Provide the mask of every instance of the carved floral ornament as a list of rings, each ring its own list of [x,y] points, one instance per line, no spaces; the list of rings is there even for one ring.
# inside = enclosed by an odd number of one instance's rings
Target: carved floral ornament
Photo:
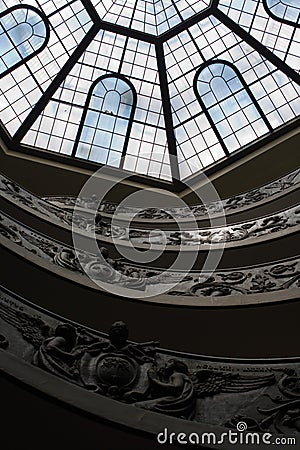
[[[212,297],[214,300],[213,304],[218,304],[217,298],[227,297],[227,304],[233,304],[237,299],[246,298],[242,301],[247,303],[247,296],[251,301],[251,294],[271,294],[288,292],[289,296],[298,295],[300,272],[299,259],[295,257],[289,259],[253,267],[239,268],[228,270],[217,270],[212,274],[207,274],[191,270],[188,275],[183,276],[177,271],[158,269],[148,269],[147,267],[129,263],[124,259],[111,258],[106,247],[100,247],[101,259],[89,253],[83,251],[76,255],[73,248],[45,237],[16,222],[0,213],[0,240],[4,246],[8,247],[19,254],[23,254],[25,258],[42,265],[51,271],[59,266],[61,276],[73,278],[73,274],[77,276],[76,281],[84,284],[88,284],[89,279],[103,281],[109,285],[116,285],[136,291],[142,299],[144,293],[154,295],[157,290],[157,284],[163,285],[163,292],[174,297],[174,302],[185,302],[184,298],[199,298],[199,304],[207,303]],[[271,300],[264,301],[276,301],[276,297],[273,295]],[[263,301],[261,295],[259,301]],[[164,301],[162,296],[160,301]]]
[[[226,429],[233,428],[242,421],[250,430],[262,433],[269,432],[278,435],[300,435],[299,399],[300,395],[300,358],[255,362],[240,360],[230,362],[217,358],[206,359],[198,355],[193,356],[160,349],[158,342],[153,341],[137,344],[128,340],[128,327],[121,321],[116,321],[110,328],[107,336],[74,323],[68,322],[43,310],[39,309],[2,288],[0,304],[1,335],[0,340],[2,368],[17,377],[22,376],[30,385],[38,378],[30,376],[37,366],[41,370],[39,388],[46,389],[54,396],[59,394],[51,389],[53,377],[61,380],[62,389],[59,396],[76,406],[76,395],[64,395],[64,381],[69,381],[65,389],[79,389],[89,396],[90,401],[85,403],[87,409],[94,402],[102,402],[113,398],[120,405],[127,405],[126,419],[129,426],[135,426],[131,420],[137,410],[143,409],[145,413],[154,412],[173,419],[167,423],[176,424],[176,419],[180,419],[184,431],[187,422],[203,429],[208,426]],[[24,366],[21,373],[11,363],[13,357],[23,360]],[[156,416],[156,426],[167,420]],[[138,424],[143,430],[143,420]],[[118,421],[118,415],[114,414],[114,420]]]
[[[103,220],[100,214],[96,215],[95,220],[83,215],[81,216],[54,206],[30,194],[19,186],[2,176],[0,179],[0,194],[5,198],[23,207],[29,208],[33,213],[50,218],[50,220],[68,227],[74,226],[77,229],[89,233],[95,233],[98,238],[112,239],[120,241],[120,243],[127,242],[135,246],[156,245],[158,246],[165,245],[171,249],[177,246],[182,246],[186,248],[198,246],[219,244],[243,241],[265,235],[271,235],[275,232],[285,230],[299,224],[299,207],[294,207],[262,218],[226,226],[209,228],[200,228],[196,230],[177,231],[169,230],[151,230],[130,228],[123,226],[112,225],[109,220]]]
[[[106,247],[100,247],[102,259],[83,251],[78,254],[72,248],[41,235],[1,214],[0,219],[0,237],[4,246],[8,246],[11,241],[13,249],[18,253],[22,247],[22,253],[25,258],[46,266],[51,271],[55,270],[55,265],[66,269],[59,274],[72,278],[74,274],[79,282],[90,286],[89,280],[105,282],[110,286],[119,285],[122,289],[127,288],[140,297],[158,295],[156,288],[163,285],[163,293],[173,296],[172,302],[199,302],[211,305],[222,303],[218,298],[226,297],[228,304],[239,302],[248,303],[256,300],[247,297],[252,294],[282,292],[283,298],[285,291],[289,290],[289,296],[293,296],[299,285],[299,269],[297,257],[287,260],[277,261],[272,264],[246,268],[239,268],[223,271],[218,270],[211,274],[190,271],[187,275],[171,270],[166,271],[149,269],[132,263],[125,259],[112,259]],[[295,232],[299,219],[299,207],[294,207],[282,212],[263,218],[226,227],[194,230],[186,232],[166,231],[164,235],[169,249],[209,248],[224,243],[228,245],[241,243],[256,242],[256,237],[275,238],[278,232]],[[161,234],[149,233],[149,230],[127,229],[123,227],[110,226],[109,222],[102,220],[100,215],[94,224],[87,217],[75,216],[76,227],[89,233],[96,232],[97,236],[109,242],[114,239],[121,243],[130,243],[137,247],[152,244],[160,245]],[[1,195],[26,208],[34,213],[47,216],[53,221],[70,227],[72,223],[72,212],[60,209],[34,196],[3,176],[0,181],[0,189]],[[270,299],[264,298],[258,301],[277,301],[281,299],[280,295]]]
[[[211,214],[217,214],[224,211],[228,214],[247,208],[251,207],[263,201],[269,201],[274,197],[296,187],[300,181],[300,169],[297,169],[290,173],[261,187],[230,197],[219,202],[214,202],[201,205],[193,205],[189,208],[167,208],[163,209],[157,208],[133,208],[118,206],[117,204],[106,201],[100,205],[99,212],[108,215],[116,214],[117,216],[124,217],[130,216],[134,219],[140,220],[155,221],[159,220],[166,221],[173,219],[187,219],[187,213],[192,212],[196,218],[204,218]],[[86,198],[80,198],[63,196],[57,197],[44,197],[43,199],[56,206],[67,209],[72,208],[76,205],[88,210],[94,210],[99,204],[98,196],[95,194]]]
[[[101,204],[99,210],[99,214],[111,215],[115,214],[121,217],[126,217],[130,216],[137,219],[145,219],[149,221],[165,220],[186,218],[188,213],[192,213],[197,218],[204,218],[212,214],[218,214],[219,211],[228,213],[252,206],[257,203],[271,198],[297,186],[300,180],[300,168],[285,176],[266,185],[248,192],[226,199],[221,202],[216,202],[203,205],[195,205],[190,208],[172,208],[162,210],[158,208],[149,208],[143,209],[123,207],[119,207],[115,204],[107,202]],[[72,225],[72,212],[64,208],[72,208],[76,205],[84,209],[93,210],[98,206],[98,198],[96,194],[88,198],[62,197],[46,197],[42,199],[29,192],[16,183],[6,177],[0,173],[0,195],[6,199],[31,210],[58,223],[68,225]],[[77,227],[87,229],[90,225],[84,216],[77,216]],[[101,234],[100,229],[97,229],[97,234]],[[99,223],[103,222],[100,217]]]

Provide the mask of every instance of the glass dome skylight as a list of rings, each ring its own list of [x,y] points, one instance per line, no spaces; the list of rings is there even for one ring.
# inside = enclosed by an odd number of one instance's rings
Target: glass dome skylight
[[[0,117],[3,136],[14,149],[34,148],[121,168],[136,173],[167,180],[179,177],[183,179],[229,156],[235,151],[250,145],[288,123],[294,123],[300,112],[299,90],[300,74],[300,5],[298,0],[138,0],[26,0],[0,0]]]

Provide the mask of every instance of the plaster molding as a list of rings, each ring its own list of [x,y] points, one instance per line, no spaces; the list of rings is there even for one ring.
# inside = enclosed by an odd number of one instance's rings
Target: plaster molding
[[[119,225],[111,225],[110,221],[104,220],[99,213],[96,217],[96,224],[93,217],[77,214],[73,216],[72,212],[54,206],[28,192],[15,183],[1,176],[0,181],[0,193],[2,197],[37,216],[70,230],[73,222],[76,229],[87,236],[95,234],[96,238],[104,242],[146,248],[150,245],[154,248],[164,247],[176,251],[184,251],[190,249],[208,250],[215,246],[224,245],[231,247],[242,245],[254,244],[269,239],[273,239],[279,236],[298,231],[300,220],[300,207],[296,206],[264,217],[226,226],[183,231],[141,229]]]
[[[100,289],[91,279],[98,280],[109,285],[119,286],[122,296],[122,289],[126,288],[141,292],[141,301],[153,301],[159,303],[170,303],[184,305],[217,306],[271,302],[287,300],[299,297],[299,289],[300,267],[298,258],[292,258],[263,265],[235,268],[224,270],[217,270],[212,274],[203,272],[191,271],[186,277],[177,271],[147,268],[126,262],[126,260],[110,258],[106,248],[106,256],[101,258],[86,252],[80,251],[78,258],[73,248],[38,233],[0,213],[0,244],[27,260],[60,276],[95,289]],[[156,295],[158,285],[164,284],[165,295]],[[144,292],[149,293],[154,297],[142,299]]]
[[[214,432],[220,437],[221,433],[237,430],[237,423],[243,423],[248,431],[257,433],[261,438],[263,433],[270,433],[273,437],[288,436],[300,438],[299,409],[300,358],[249,360],[207,357],[161,349],[156,341],[137,343],[128,340],[128,329],[123,322],[115,322],[111,327],[108,335],[69,321],[40,308],[2,288],[0,292],[1,350],[1,367],[7,373],[53,397],[103,419],[151,434],[154,438],[167,427],[169,432],[198,433]],[[216,442],[205,443],[208,448],[225,448]]]

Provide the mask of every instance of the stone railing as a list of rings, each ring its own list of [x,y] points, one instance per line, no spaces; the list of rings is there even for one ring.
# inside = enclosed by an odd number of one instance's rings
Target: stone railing
[[[264,217],[226,226],[209,228],[201,228],[194,230],[187,229],[183,231],[165,230],[150,230],[114,225],[107,221],[103,220],[99,213],[95,218],[82,215],[77,213],[73,215],[71,211],[65,211],[46,202],[29,193],[1,175],[0,180],[0,193],[2,197],[35,214],[69,229],[73,226],[77,229],[89,233],[95,233],[98,238],[108,241],[117,240],[121,244],[127,242],[135,246],[147,246],[151,245],[166,246],[172,249],[195,247],[203,247],[223,243],[244,243],[250,239],[262,236],[272,238],[274,233],[290,229],[299,224],[300,207],[295,207]]]
[[[273,238],[275,233],[287,230],[291,231],[299,225],[300,221],[300,206],[296,206],[286,210],[260,218],[221,227],[201,228],[193,230],[183,227],[184,231],[164,230],[144,230],[131,228],[127,228],[113,225],[107,228],[101,222],[92,226],[90,230],[95,231],[98,237],[101,233],[105,236],[111,237],[121,242],[128,241],[135,246],[146,245],[154,245],[172,247],[176,249],[181,248],[197,247],[217,245],[221,243],[231,244],[232,243],[246,243],[255,238],[264,237],[264,239]]]
[[[217,449],[227,448],[228,439],[238,438],[238,444],[245,442],[246,436],[260,448],[265,448],[263,444],[272,444],[278,438],[293,439],[294,449],[300,441],[299,409],[300,383],[300,358],[252,360],[218,358],[182,353],[161,349],[156,341],[135,343],[128,340],[128,329],[125,323],[119,321],[112,324],[108,334],[100,333],[64,319],[42,309],[1,288],[0,293],[0,314],[1,332],[0,339],[1,369],[25,383],[82,410],[106,420],[149,433],[161,443],[169,443],[170,433],[174,433],[172,442],[187,442]]]
[[[158,221],[156,220],[169,221],[179,219],[186,219],[193,214],[193,217],[197,219],[205,218],[209,215],[228,214],[253,207],[259,204],[270,200],[274,197],[283,195],[287,192],[296,188],[300,182],[300,169],[298,169],[280,178],[258,188],[231,197],[217,202],[213,202],[201,205],[193,205],[189,208],[166,208],[162,209],[158,208],[133,208],[122,206],[109,202],[104,202],[99,205],[99,201],[97,195],[83,198],[79,198],[68,196],[51,196],[42,198],[55,205],[65,209],[79,207],[89,210],[95,210],[97,207],[99,212],[109,215],[115,215],[120,218],[132,218],[136,220]]]
[[[2,174],[0,174],[0,196],[10,202],[43,218],[46,218],[56,223],[72,226],[72,217],[73,215],[71,211],[66,211],[38,197],[22,187]]]
[[[169,298],[174,296],[174,303],[185,304],[185,298],[195,298],[194,304],[215,306],[222,303],[222,299],[228,299],[226,304],[245,303],[252,302],[251,297],[256,293],[255,302],[281,301],[281,296],[277,298],[274,294],[283,293],[285,299],[299,295],[299,289],[300,267],[298,258],[292,258],[262,265],[235,268],[223,270],[217,269],[213,274],[191,270],[187,275],[177,271],[149,268],[128,263],[125,259],[114,259],[109,257],[108,249],[101,247],[101,258],[84,251],[75,252],[74,248],[48,238],[0,213],[0,243],[38,265],[43,265],[62,276],[71,277],[76,276],[76,281],[97,288],[91,281],[102,281],[109,284],[140,291],[141,297],[156,295],[159,285],[163,285],[163,290]],[[159,301],[164,302],[166,297],[162,295]],[[271,294],[265,299],[260,294]]]

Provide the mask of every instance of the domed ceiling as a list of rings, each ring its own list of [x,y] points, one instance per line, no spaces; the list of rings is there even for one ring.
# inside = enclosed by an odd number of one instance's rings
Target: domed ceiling
[[[285,126],[295,126],[300,112],[299,90],[300,48],[300,6],[297,0],[154,0],[75,0],[71,1],[55,0],[0,0],[0,75],[1,79],[0,104],[0,116],[3,136],[14,149],[24,150],[32,147],[57,154],[121,168],[136,173],[167,180],[184,179],[227,158],[233,153],[250,146]]]

